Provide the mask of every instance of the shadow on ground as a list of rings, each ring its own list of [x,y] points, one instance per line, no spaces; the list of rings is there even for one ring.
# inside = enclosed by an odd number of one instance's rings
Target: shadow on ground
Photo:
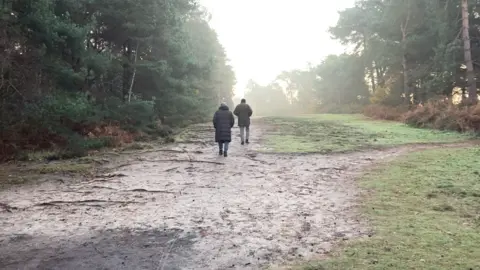
[[[119,229],[115,230],[99,231],[87,236],[77,236],[54,243],[44,236],[40,237],[22,234],[18,235],[11,235],[8,240],[3,239],[0,250],[0,256],[2,264],[2,269],[157,269],[172,270],[183,269],[183,265],[188,265],[188,259],[193,251],[191,249],[195,236],[176,229],[170,229],[160,230],[156,229],[144,230]]]

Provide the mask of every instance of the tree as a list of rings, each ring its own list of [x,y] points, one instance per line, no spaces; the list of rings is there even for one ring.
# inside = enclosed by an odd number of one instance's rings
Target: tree
[[[464,50],[461,46],[459,37],[463,22],[458,17],[461,3],[457,1],[433,0],[402,0],[398,1],[386,0],[363,0],[356,2],[355,6],[340,12],[340,17],[336,25],[330,29],[332,37],[347,45],[354,45],[354,53],[364,58],[365,75],[370,78],[370,83],[372,95],[377,89],[385,89],[385,81],[396,81],[400,74],[403,79],[403,85],[395,84],[387,87],[394,87],[390,93],[409,103],[421,103],[437,95],[451,94],[455,87],[463,88],[468,79],[461,67],[464,62]],[[463,32],[471,36],[480,37],[478,29],[479,20],[472,12],[467,18],[469,29]],[[473,66],[480,55],[480,44],[476,44],[471,49]],[[480,5],[475,1],[470,7],[475,13]]]
[[[48,0],[4,0],[1,6],[0,24],[2,28],[0,67],[1,121],[2,138],[0,148],[22,149],[28,141],[40,142],[48,148],[53,137],[57,145],[82,141],[71,137],[84,135],[94,126],[114,123],[130,130],[152,131],[153,121],[159,118],[172,125],[203,121],[208,118],[220,99],[231,102],[235,80],[235,75],[215,32],[208,24],[208,13],[194,0],[139,0],[66,0],[62,1]]]
[[[269,115],[283,115],[291,113],[291,105],[288,100],[283,88],[276,82],[273,82],[267,85],[261,85],[252,80],[250,80],[247,85],[247,90],[245,94],[245,97],[253,108],[256,115],[268,116]]]
[[[414,105],[423,103],[436,96],[455,95],[459,88],[465,90],[473,103],[477,101],[477,83],[475,79],[478,75],[478,67],[480,63],[480,1],[428,0],[357,0],[355,5],[340,12],[337,24],[330,28],[331,37],[354,49],[348,54],[328,56],[319,66],[305,70],[286,71],[279,75],[275,81],[281,86],[292,107],[303,108],[312,107],[312,104],[338,104],[359,103],[367,101],[389,105],[398,105],[402,104]],[[459,16],[463,13],[463,21]]]
[[[305,70],[300,70],[284,71],[278,76],[276,80],[283,88],[288,99],[292,106],[292,110],[299,112],[314,112],[315,108],[319,102],[319,97],[317,96],[316,89],[318,83],[317,76],[312,68]]]
[[[467,72],[468,91],[470,102],[475,103],[478,101],[477,93],[477,89],[475,79],[471,54],[469,31],[468,4],[468,0],[462,0],[462,34],[464,46],[464,54]]]
[[[343,54],[341,55],[329,55],[319,66],[315,68],[315,73],[319,78],[316,91],[321,103],[325,104],[329,103],[340,104],[358,103],[359,101],[368,97],[368,88],[365,81],[365,76],[362,56],[355,55]]]

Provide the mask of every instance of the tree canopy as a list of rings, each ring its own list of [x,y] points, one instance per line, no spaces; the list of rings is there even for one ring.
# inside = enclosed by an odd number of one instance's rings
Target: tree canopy
[[[357,0],[353,6],[339,12],[338,23],[329,29],[332,38],[349,48],[348,53],[327,56],[319,65],[303,70],[284,71],[279,77],[283,84],[284,93],[289,97],[293,97],[291,104],[300,103],[296,108],[311,108],[310,104],[345,104],[370,102],[391,105],[423,103],[438,96],[452,97],[454,93],[461,93],[465,97],[469,95],[467,70],[468,62],[464,56],[465,49],[461,31],[466,28],[468,36],[473,66],[472,78],[473,92],[477,89],[480,58],[480,1],[468,1],[467,26],[462,26],[462,3],[467,1],[448,0]]]
[[[1,74],[0,83],[1,102],[0,109],[3,148],[24,143],[14,140],[16,134],[26,129],[51,136],[64,135],[76,125],[86,126],[94,120],[98,123],[115,121],[121,124],[142,123],[146,125],[159,118],[171,125],[192,121],[204,121],[222,100],[231,102],[235,80],[235,75],[215,32],[208,24],[209,13],[195,0],[29,0],[4,0],[1,5],[0,21],[2,32],[0,43],[2,50],[0,61]]]

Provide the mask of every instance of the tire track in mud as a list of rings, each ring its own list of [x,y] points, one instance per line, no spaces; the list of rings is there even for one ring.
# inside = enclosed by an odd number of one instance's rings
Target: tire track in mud
[[[229,158],[217,157],[217,149],[211,141],[212,131],[207,125],[193,126],[189,142],[176,144],[172,147],[132,153],[118,157],[104,167],[112,173],[86,181],[67,181],[63,184],[56,181],[48,181],[37,185],[13,187],[0,191],[0,269],[257,269],[273,264],[286,264],[294,261],[313,258],[328,253],[334,243],[368,233],[355,211],[358,192],[352,179],[370,164],[397,156],[407,151],[420,150],[429,146],[404,147],[395,149],[323,156],[319,155],[284,155],[262,154],[257,151],[260,146],[256,141],[262,136],[261,131],[252,128],[252,145],[241,147],[236,139],[232,144]]]

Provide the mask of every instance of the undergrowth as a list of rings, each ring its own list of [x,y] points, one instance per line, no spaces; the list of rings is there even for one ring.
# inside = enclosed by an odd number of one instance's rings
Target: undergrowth
[[[391,120],[401,121],[413,127],[463,132],[480,133],[480,104],[475,106],[455,105],[443,99],[439,100],[432,100],[422,105],[418,105],[412,108],[405,106],[398,106],[394,107],[382,105],[367,105],[363,111],[365,115],[374,119]]]
[[[454,105],[440,101],[436,101],[434,102],[429,102],[422,106],[419,106],[415,109],[406,113],[404,116],[404,121],[409,125],[417,127],[438,129],[441,130],[452,130],[460,132],[471,132],[480,133],[480,105],[472,106]]]
[[[0,123],[1,136],[0,141],[0,161],[15,159],[20,160],[32,160],[33,153],[37,152],[45,154],[43,158],[49,160],[64,159],[84,156],[93,150],[97,150],[107,147],[116,147],[136,141],[149,140],[160,137],[169,137],[173,135],[173,129],[163,124],[156,118],[155,105],[152,101],[134,101],[127,103],[115,98],[110,98],[100,102],[91,102],[85,94],[54,94],[31,100],[20,107],[2,108],[2,116]],[[42,155],[35,155],[34,160],[40,157]]]
[[[409,106],[390,106],[375,104],[370,104],[372,105],[365,106],[363,109],[363,114],[371,118],[379,120],[402,121],[404,120],[404,116],[409,110]]]

